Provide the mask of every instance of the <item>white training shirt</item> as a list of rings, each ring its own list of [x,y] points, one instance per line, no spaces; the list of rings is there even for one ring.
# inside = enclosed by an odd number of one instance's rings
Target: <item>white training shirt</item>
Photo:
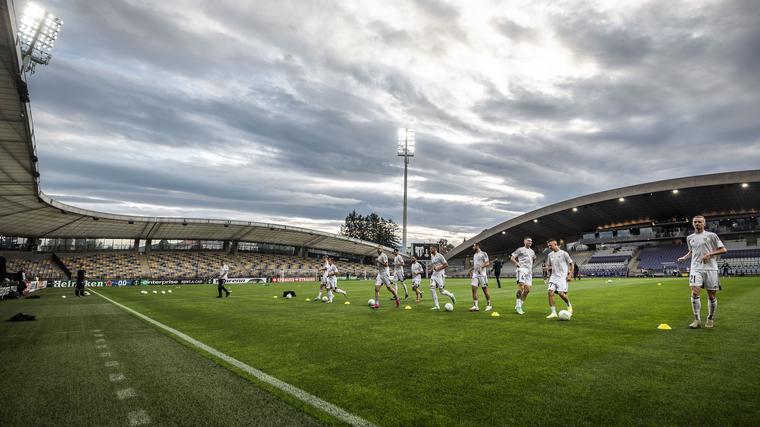
[[[477,274],[482,275],[486,275],[487,273],[485,265],[489,259],[487,253],[484,251],[480,250],[473,255],[473,271]]]
[[[566,280],[569,270],[569,263],[573,262],[568,253],[561,249],[555,252],[553,251],[548,254],[548,260],[552,269],[552,273],[550,278],[550,282],[554,279],[561,281]]]
[[[418,262],[414,262],[411,266],[411,271],[414,279],[419,278],[420,278],[424,270],[423,266]]]
[[[688,248],[691,252],[691,271],[717,271],[718,269],[716,256],[712,256],[706,263],[702,261],[703,256],[725,246],[715,233],[706,230],[701,233],[693,233],[687,237]]]
[[[388,256],[384,253],[380,253],[376,259],[376,261],[379,274],[380,273],[388,272],[389,271],[389,267],[387,266],[388,260]]]
[[[328,277],[330,277],[329,275],[330,273],[334,273],[336,275],[331,277],[336,277],[338,273],[338,269],[336,265],[334,264],[327,266],[327,271]]]
[[[518,262],[518,267],[525,269],[532,269],[532,266],[535,259],[535,252],[531,249],[523,246],[517,249],[513,252],[511,256],[516,258]]]
[[[225,280],[229,277],[228,276],[229,267],[225,264],[221,267],[219,275],[220,278]]]
[[[404,265],[404,261],[402,255],[398,254],[400,255],[396,255],[394,259],[394,264],[397,269],[403,267]]]
[[[446,264],[446,260],[442,254],[441,253],[437,253],[436,255],[432,257],[431,262],[432,265],[434,269],[435,269],[445,264]],[[436,275],[441,275],[443,274],[445,269],[441,269],[443,270],[436,271],[434,270],[433,274]]]

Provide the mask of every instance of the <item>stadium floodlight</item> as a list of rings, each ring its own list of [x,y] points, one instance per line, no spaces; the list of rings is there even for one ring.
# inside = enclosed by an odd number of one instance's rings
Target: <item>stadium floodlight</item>
[[[741,186],[742,188],[746,188],[750,185],[747,183],[742,183]]]
[[[34,68],[36,64],[47,65],[51,59],[52,51],[61,29],[62,21],[34,3],[29,3],[26,8],[19,25],[18,30],[18,39],[23,60],[22,67],[22,71],[29,71],[34,72]]]
[[[619,202],[624,202],[625,200],[625,198],[621,197],[617,200],[619,200]]]
[[[673,194],[678,194],[679,192],[679,190],[677,189],[675,189],[673,190],[672,191]]]
[[[402,251],[406,254],[407,242],[407,186],[408,166],[410,157],[413,157],[415,153],[415,132],[413,129],[405,128],[399,128],[397,135],[397,155],[404,158],[404,184],[403,207],[403,228]]]

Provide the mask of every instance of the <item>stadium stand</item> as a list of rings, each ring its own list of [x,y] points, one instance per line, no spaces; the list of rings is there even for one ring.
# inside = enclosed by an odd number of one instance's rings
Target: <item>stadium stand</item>
[[[108,253],[64,254],[59,256],[62,262],[68,267],[70,271],[75,272],[81,269],[86,270],[89,279],[133,279],[147,276],[146,271],[142,268],[140,260],[144,255],[134,252],[112,252]]]
[[[26,252],[8,251],[1,254],[7,258],[7,270],[10,274],[18,272],[22,267],[26,270],[28,277],[35,278],[35,277],[46,280],[57,280],[64,279],[65,275],[52,259],[50,254],[38,254]]]

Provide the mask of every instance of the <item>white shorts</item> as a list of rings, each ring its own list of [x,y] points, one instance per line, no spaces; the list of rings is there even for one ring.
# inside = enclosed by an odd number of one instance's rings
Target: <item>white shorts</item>
[[[386,272],[378,272],[375,285],[376,287],[378,286],[385,285],[386,287],[390,287],[391,285],[391,281],[388,273]]]
[[[556,292],[568,292],[568,285],[566,277],[561,279],[555,277],[549,278],[548,290],[553,290]]]
[[[445,276],[443,276],[443,274],[438,275],[434,274],[430,276],[430,288],[433,289],[437,288],[442,289],[444,289],[445,285]]]
[[[478,287],[486,288],[488,285],[488,279],[486,275],[477,274],[473,274],[471,282],[471,286],[476,287],[480,286]]]
[[[394,272],[394,276],[397,281],[404,281],[404,272],[403,268],[397,268]]]
[[[332,278],[328,278],[326,285],[328,289],[337,289],[337,278],[333,277]]]
[[[690,273],[689,280],[689,285],[693,287],[703,287],[707,290],[714,291],[719,290],[720,287],[718,271],[714,270],[710,270],[704,271],[694,271]]]
[[[417,276],[412,279],[412,288],[415,289],[419,287],[421,283],[421,276]]]
[[[522,268],[518,268],[516,271],[516,275],[517,283],[528,286],[532,286],[532,271],[528,269]]]

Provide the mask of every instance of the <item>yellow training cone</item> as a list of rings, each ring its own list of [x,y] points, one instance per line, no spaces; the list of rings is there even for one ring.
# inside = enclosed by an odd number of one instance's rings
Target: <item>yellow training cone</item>
[[[671,330],[672,328],[667,324],[663,323],[658,326],[658,329],[663,330]]]
[[[413,308],[409,305],[407,305],[403,308],[406,310],[410,310]]]
[[[351,304],[350,301],[346,301],[345,300],[344,305],[350,305]]]
[[[275,299],[277,299],[279,297],[275,295],[275,296],[272,297]]]
[[[308,298],[305,299],[306,302],[310,302],[311,300]]]
[[[491,317],[500,317],[500,314],[499,313],[494,311],[493,313],[492,311]]]
[[[658,282],[657,285],[660,286],[663,284]]]

